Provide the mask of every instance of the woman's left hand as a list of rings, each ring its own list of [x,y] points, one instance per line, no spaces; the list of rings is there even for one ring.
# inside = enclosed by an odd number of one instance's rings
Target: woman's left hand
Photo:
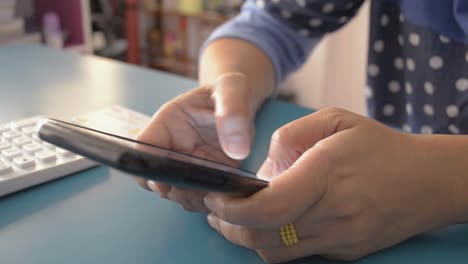
[[[450,191],[455,188],[449,177],[432,173],[437,163],[432,160],[434,151],[424,144],[423,136],[407,134],[393,130],[367,118],[339,109],[325,109],[290,123],[275,132],[272,138],[268,157],[259,172],[260,177],[273,177],[268,187],[247,198],[242,198],[210,193],[205,198],[205,204],[212,212],[208,217],[209,224],[230,241],[255,250],[267,262],[280,262],[312,255],[319,255],[335,259],[352,260],[391,246],[412,236],[452,223],[455,215],[454,201]],[[281,239],[279,229],[289,223],[294,223],[299,240],[296,245],[286,246]]]

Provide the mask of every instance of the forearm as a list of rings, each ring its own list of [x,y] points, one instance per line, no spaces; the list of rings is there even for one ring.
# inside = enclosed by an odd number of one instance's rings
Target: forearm
[[[468,136],[431,135],[429,136],[417,136],[421,144],[422,148],[420,153],[423,157],[423,162],[419,163],[420,167],[419,172],[431,179],[440,179],[440,186],[444,190],[439,194],[443,197],[436,197],[440,195],[436,193],[432,194],[434,199],[440,198],[445,201],[445,205],[441,212],[434,212],[437,214],[448,214],[448,218],[446,224],[468,223]]]
[[[256,108],[268,97],[272,95],[275,85],[274,69],[272,63],[265,53],[255,46],[245,41],[231,38],[221,38],[209,44],[203,53],[200,60],[199,80],[201,84],[210,83],[217,79],[220,75],[228,73],[243,73],[247,78],[248,85],[252,88],[252,93],[256,99]]]

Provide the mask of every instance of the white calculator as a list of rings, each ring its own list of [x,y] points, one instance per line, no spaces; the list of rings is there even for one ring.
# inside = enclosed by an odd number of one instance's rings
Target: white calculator
[[[4,195],[77,172],[97,165],[95,162],[78,155],[45,142],[38,138],[35,129],[36,123],[42,116],[38,116],[14,121],[0,125],[0,197]],[[110,107],[94,112],[78,116],[69,120],[73,123],[129,138],[134,138],[137,133],[150,122],[150,117],[132,110],[119,106],[110,106]]]

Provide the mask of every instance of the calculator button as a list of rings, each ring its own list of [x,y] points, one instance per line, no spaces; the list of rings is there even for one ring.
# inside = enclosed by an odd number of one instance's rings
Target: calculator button
[[[26,144],[31,143],[32,140],[30,138],[24,137],[17,137],[19,138],[15,138],[11,141],[17,146],[20,147]]]
[[[54,152],[47,150],[43,150],[36,153],[35,154],[36,159],[41,162],[46,163],[51,162],[56,160],[57,158]]]
[[[21,130],[21,132],[25,135],[30,136],[35,133],[35,127],[33,126],[28,126],[30,127],[26,127]]]
[[[76,154],[74,154],[74,153],[67,150],[61,148],[57,148],[57,153],[59,157],[64,158],[72,158],[76,156]]]
[[[20,137],[22,134],[20,132],[16,131],[6,131],[8,132],[3,132],[2,134],[3,138],[9,141],[10,141],[14,138]]]
[[[40,144],[36,143],[31,143],[23,146],[23,150],[25,150],[28,154],[33,155],[37,152],[42,150],[42,146]]]
[[[4,175],[12,171],[12,167],[10,165],[3,163],[0,162],[0,175]]]
[[[0,128],[0,134],[1,134],[10,130],[10,127],[5,125],[1,125]]]
[[[43,146],[47,149],[53,151],[56,149],[56,146],[52,144],[45,142],[44,141]]]
[[[37,133],[34,133],[33,136],[33,140],[39,143],[42,142],[43,142],[39,137]]]
[[[8,142],[4,142],[0,141],[0,150],[2,150],[10,148],[11,146]]]
[[[38,121],[41,118],[30,118],[32,119],[27,119],[19,121],[13,122],[10,123],[10,128],[14,130],[20,130],[25,127],[35,126]]]
[[[1,153],[4,157],[10,160],[15,157],[20,156],[22,154],[19,150],[14,148],[10,148],[10,149],[3,150]]]
[[[35,164],[35,163],[34,159],[28,157],[20,156],[22,157],[17,157],[13,159],[13,164],[18,167],[24,169],[26,169],[34,166]]]

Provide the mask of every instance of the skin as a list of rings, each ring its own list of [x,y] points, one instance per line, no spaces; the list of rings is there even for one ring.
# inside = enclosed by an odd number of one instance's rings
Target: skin
[[[467,136],[419,135],[406,134],[386,127],[373,120],[339,109],[333,108],[322,110],[294,121],[278,129],[272,136],[268,157],[258,173],[259,177],[270,180],[270,186],[247,198],[235,197],[212,193],[205,193],[137,179],[142,186],[178,203],[187,210],[208,213],[208,223],[229,241],[254,250],[267,262],[275,263],[312,255],[319,255],[334,259],[353,260],[391,246],[411,237],[450,224],[468,222],[468,140]],[[158,110],[148,127],[141,132],[137,139],[235,166],[249,153],[254,131],[253,118],[259,106],[271,94],[274,83],[273,67],[267,57],[259,50],[250,44],[235,39],[221,39],[212,43],[205,51],[200,64],[200,79],[202,86],[173,99]],[[291,222],[295,224],[300,243],[292,246],[284,246],[279,235],[279,227]]]

